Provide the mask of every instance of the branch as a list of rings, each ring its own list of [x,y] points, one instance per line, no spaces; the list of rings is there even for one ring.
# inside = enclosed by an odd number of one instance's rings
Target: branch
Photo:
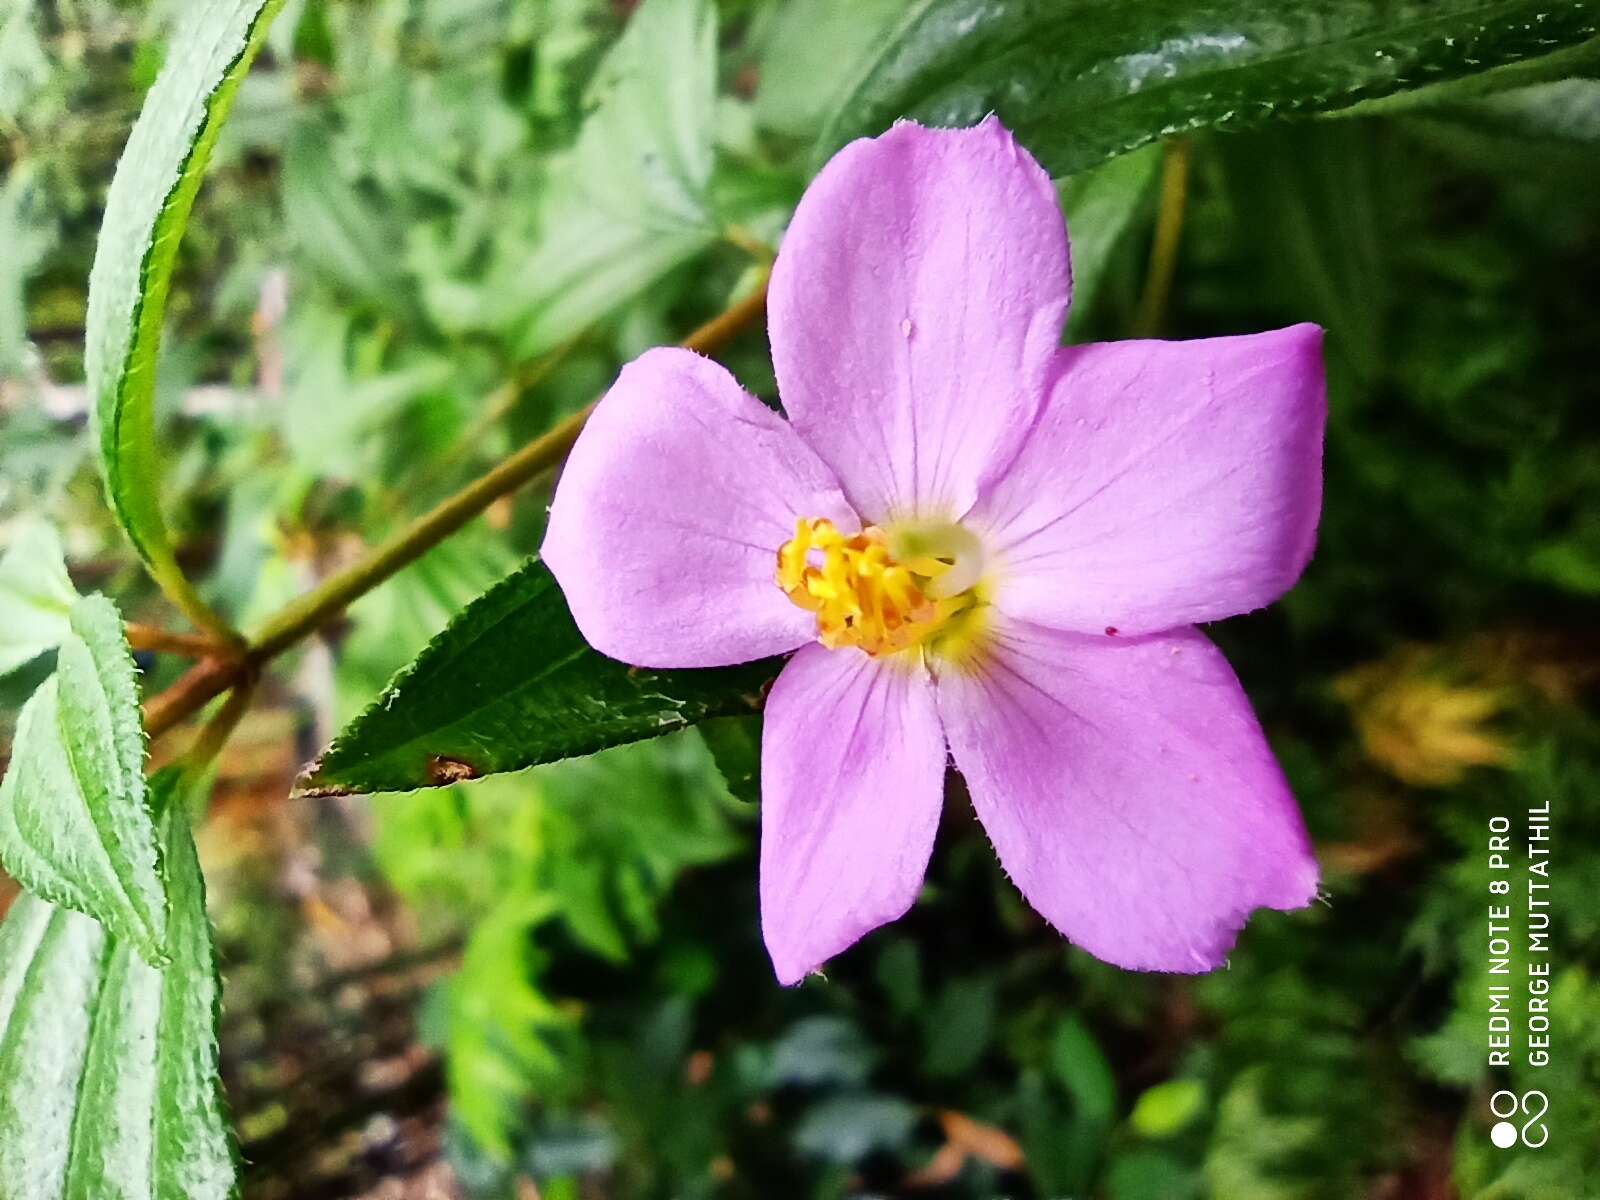
[[[213,639],[204,636],[172,632],[155,626],[130,621],[126,623],[126,634],[130,647],[136,651],[148,651],[195,659],[202,659],[226,652],[227,648],[221,646]]]
[[[468,523],[497,500],[561,464],[595,406],[590,404],[397,532],[346,569],[335,574],[279,611],[256,632],[242,656],[204,659],[145,705],[145,726],[150,739],[155,739],[340,614],[345,608]],[[766,282],[761,287],[691,333],[680,345],[706,355],[718,351],[765,313]]]

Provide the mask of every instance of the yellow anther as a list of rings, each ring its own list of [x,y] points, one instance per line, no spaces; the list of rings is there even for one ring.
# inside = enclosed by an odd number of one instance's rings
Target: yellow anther
[[[816,615],[819,641],[831,648],[854,646],[873,656],[892,654],[924,643],[975,602],[971,593],[940,595],[928,585],[951,571],[953,560],[923,553],[902,562],[894,558],[889,535],[873,525],[846,536],[828,519],[801,519],[797,522],[796,533],[777,553],[777,584],[794,604]]]

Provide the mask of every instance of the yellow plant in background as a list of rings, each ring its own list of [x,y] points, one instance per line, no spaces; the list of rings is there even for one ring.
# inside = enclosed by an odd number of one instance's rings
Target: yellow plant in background
[[[1489,724],[1512,704],[1513,692],[1508,686],[1487,682],[1478,674],[1428,648],[1408,647],[1385,659],[1356,669],[1335,679],[1334,692],[1350,709],[1363,750],[1376,765],[1403,782],[1417,787],[1442,787],[1458,783],[1471,767],[1508,766],[1514,754],[1509,739]]]

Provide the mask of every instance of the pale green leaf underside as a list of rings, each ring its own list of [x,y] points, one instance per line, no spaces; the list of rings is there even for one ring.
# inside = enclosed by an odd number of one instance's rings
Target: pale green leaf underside
[[[240,83],[281,0],[195,0],[181,15],[162,71],[147,97],[111,185],[91,276],[85,346],[85,369],[95,405],[102,468],[113,507],[137,549],[163,584],[188,595],[188,588],[177,565],[159,505],[160,458],[155,445],[153,393],[164,306],[179,243],[215,141]]]
[[[61,540],[53,528],[41,521],[29,520],[22,523],[0,559],[0,675],[6,674],[59,644],[69,631],[68,613],[78,596],[67,573]]]
[[[1155,0],[915,0],[842,97],[817,144],[817,163],[854,136],[876,134],[902,116],[934,125],[965,126],[995,112],[1054,175],[1074,172],[1169,134],[1210,127],[1240,128],[1272,118],[1335,111],[1363,101],[1475,75],[1581,43],[1597,34],[1597,5],[1591,0],[1553,4],[1530,0]]]
[[[0,863],[23,887],[59,905],[98,918],[155,965],[165,961],[167,903],[155,828],[147,802],[143,767],[145,747],[133,664],[114,605],[98,594],[79,601],[71,610],[69,631],[59,647],[57,674],[42,684],[22,709],[9,770],[0,785]]]
[[[171,866],[171,963],[163,972],[153,968],[94,920],[27,894],[18,899],[0,932],[0,1195],[7,1200],[222,1200],[235,1194],[235,1163],[217,1073],[215,1030],[218,988],[203,886],[183,803],[176,802],[177,776],[165,772],[150,782],[164,797],[167,859]]]

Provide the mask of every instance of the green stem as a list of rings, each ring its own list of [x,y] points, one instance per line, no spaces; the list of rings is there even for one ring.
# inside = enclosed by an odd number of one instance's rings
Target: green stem
[[[496,501],[563,461],[593,408],[590,404],[412,522],[343,571],[331,576],[311,591],[293,601],[267,621],[250,640],[248,656],[258,662],[270,659],[331,619],[352,602],[450,536]]]

